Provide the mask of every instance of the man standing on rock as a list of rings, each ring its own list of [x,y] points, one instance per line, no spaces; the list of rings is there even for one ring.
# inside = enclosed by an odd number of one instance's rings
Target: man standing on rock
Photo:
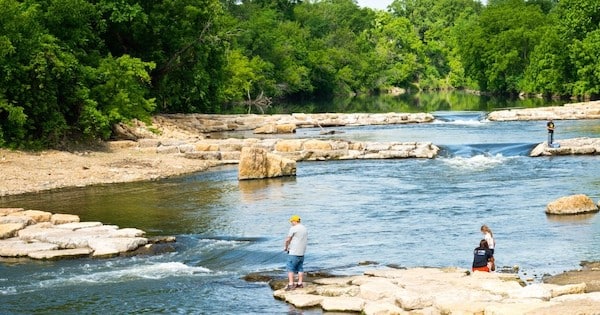
[[[307,244],[307,237],[308,235],[306,227],[300,223],[301,219],[298,215],[293,215],[289,220],[292,225],[290,228],[285,241],[284,249],[288,254],[286,269],[288,273],[288,284],[285,289],[288,291],[297,288],[303,288],[303,269],[304,255]],[[294,274],[298,273],[298,282],[294,285]]]
[[[552,119],[549,119],[547,123],[548,137],[548,144],[550,147],[553,143],[553,135],[555,127],[555,126]]]

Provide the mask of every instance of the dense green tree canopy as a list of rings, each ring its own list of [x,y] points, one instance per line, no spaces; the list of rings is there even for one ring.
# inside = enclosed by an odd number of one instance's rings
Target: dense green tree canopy
[[[489,0],[485,6],[479,0],[395,0],[386,11],[361,8],[352,0],[62,0],[0,0],[0,146],[19,147],[47,147],[78,139],[109,139],[115,123],[136,119],[147,120],[154,113],[223,113],[265,109],[265,105],[282,100],[303,100],[376,93],[394,87],[423,90],[454,89],[471,89],[498,94],[534,93],[549,96],[595,98],[600,92],[600,2],[593,0]]]

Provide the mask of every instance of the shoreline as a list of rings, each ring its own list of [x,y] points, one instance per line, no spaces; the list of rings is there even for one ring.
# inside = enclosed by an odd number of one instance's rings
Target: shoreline
[[[434,143],[356,143],[340,140],[323,141],[309,138],[303,139],[291,139],[283,133],[276,133],[266,136],[256,131],[266,129],[276,130],[281,126],[286,126],[288,133],[294,133],[296,128],[399,124],[431,123],[435,118],[429,114],[419,113],[413,114],[399,113],[377,114],[329,114],[254,115],[207,115],[201,114],[179,115],[159,115],[154,117],[151,127],[137,121],[131,126],[122,126],[121,138],[130,140],[105,142],[101,149],[70,152],[53,150],[36,152],[14,151],[0,148],[0,197],[40,192],[64,188],[142,181],[151,181],[205,171],[215,166],[238,163],[241,147],[246,145],[257,146],[269,146],[280,155],[297,161],[304,160],[407,158],[435,158],[439,149]],[[553,119],[595,119],[600,116],[600,101],[539,108],[498,110],[488,114],[488,120],[494,115],[518,120],[545,119],[551,112]],[[568,144],[566,140],[562,148],[554,150],[541,143],[535,155],[597,154],[600,150],[600,139],[592,138]],[[236,139],[212,139],[213,135],[225,132],[248,132],[254,130],[256,139]],[[277,141],[283,143],[276,148]]]
[[[72,153],[68,152],[52,150],[30,153],[19,151],[10,151],[0,148],[0,166],[2,170],[0,177],[0,198],[31,193],[39,193],[66,188],[84,187],[96,185],[156,180],[204,171],[219,164],[211,161],[195,160],[169,155],[161,155],[130,150],[118,149],[110,152],[90,151]]]

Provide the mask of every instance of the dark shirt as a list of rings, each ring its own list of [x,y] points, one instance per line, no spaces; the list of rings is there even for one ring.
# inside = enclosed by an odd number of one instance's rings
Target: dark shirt
[[[553,133],[555,126],[553,122],[548,122],[547,125],[547,129],[549,133]]]
[[[474,251],[474,256],[473,263],[472,267],[482,267],[487,266],[488,260],[493,257],[492,251],[490,249],[477,247]]]

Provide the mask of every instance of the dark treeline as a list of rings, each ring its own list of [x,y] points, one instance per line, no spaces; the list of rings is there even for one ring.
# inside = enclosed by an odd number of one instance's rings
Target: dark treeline
[[[154,113],[233,113],[251,109],[260,111],[273,100],[302,100],[374,93],[393,87],[417,90],[470,89],[496,94],[526,93],[557,97],[595,98],[600,92],[600,1],[594,0],[489,0],[485,7],[475,0],[395,0],[386,12],[361,8],[352,0],[330,0],[303,2],[298,0],[0,0],[0,147],[46,147],[77,139],[109,139],[114,123],[136,119],[147,120]]]

